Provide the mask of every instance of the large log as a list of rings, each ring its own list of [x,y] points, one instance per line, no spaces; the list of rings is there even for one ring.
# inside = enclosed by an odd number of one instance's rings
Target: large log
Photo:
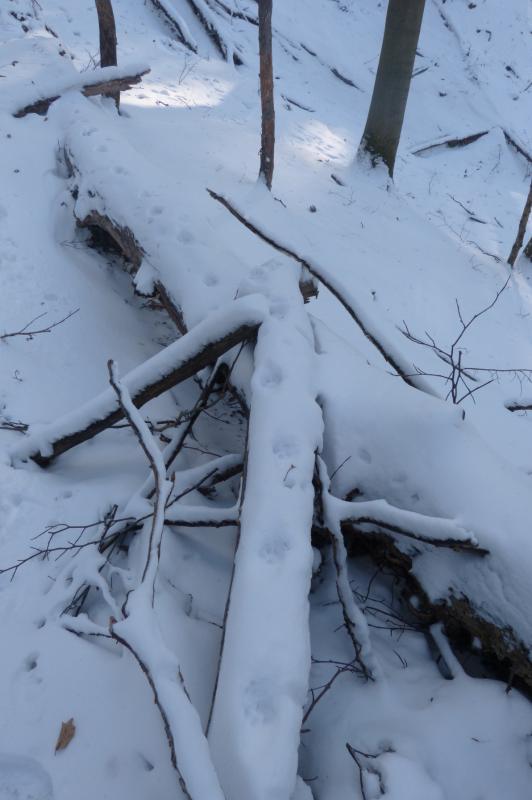
[[[503,627],[490,620],[480,608],[475,605],[475,600],[466,594],[467,586],[462,597],[451,593],[435,601],[431,600],[422,581],[413,573],[414,559],[398,546],[397,539],[379,528],[362,530],[357,524],[343,523],[342,530],[351,556],[368,555],[378,567],[393,572],[402,583],[402,594],[412,614],[427,628],[436,622],[442,622],[452,643],[470,653],[476,640],[476,649],[499,677],[532,691],[532,664],[530,650],[510,626]]]

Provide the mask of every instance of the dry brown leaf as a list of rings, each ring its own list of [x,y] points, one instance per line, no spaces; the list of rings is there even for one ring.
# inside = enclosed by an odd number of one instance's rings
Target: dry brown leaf
[[[61,750],[64,750],[70,743],[75,735],[76,729],[73,718],[71,718],[66,722],[62,722],[60,733],[56,743],[55,750],[56,753]]]

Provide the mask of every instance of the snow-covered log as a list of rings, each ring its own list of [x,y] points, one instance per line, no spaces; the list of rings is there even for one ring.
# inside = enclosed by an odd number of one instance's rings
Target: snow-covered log
[[[111,126],[115,121],[106,119],[106,127],[102,126],[100,112],[81,100],[72,101],[74,115],[69,108],[65,110],[64,125],[67,132],[63,153],[71,179],[71,191],[75,200],[73,210],[78,226],[91,232],[97,245],[112,244],[121,253],[132,276],[136,291],[140,294],[157,298],[182,334],[212,310],[214,291],[212,253],[204,242],[206,228],[210,226],[217,240],[217,258],[227,266],[215,274],[216,307],[233,299],[250,268],[230,232],[215,219],[219,212],[205,217],[204,189],[198,189],[198,197],[187,195],[188,222],[184,225],[182,207],[178,201],[180,186],[166,187],[164,176],[152,164],[145,161]],[[300,269],[300,289],[306,301],[317,295],[316,282],[306,269]],[[108,181],[108,161],[116,163],[114,181]],[[108,154],[104,162],[97,156],[100,147]]]
[[[232,60],[236,66],[243,64],[241,56],[222,31],[224,20],[217,14],[218,9],[213,9],[210,5],[207,0],[187,0],[190,7],[218,51],[223,58],[227,61]]]
[[[213,363],[222,355],[236,345],[253,337],[265,315],[264,304],[260,298],[250,297],[236,301],[229,309],[215,313],[198,325],[188,334],[164,349],[124,376],[123,381],[132,397],[134,404],[139,407]],[[43,467],[60,454],[96,435],[122,419],[124,415],[112,389],[107,389],[83,406],[53,423],[31,434],[14,452],[14,459],[32,459]]]
[[[180,506],[167,510],[165,514],[165,524],[178,527],[212,527],[217,528],[234,526],[238,524],[239,511],[238,507],[228,508],[211,508],[203,506],[198,507],[192,506]]]
[[[409,387],[368,363],[315,319],[314,328],[320,350],[326,355],[318,357],[319,395],[323,406],[325,427],[323,457],[331,474],[332,510],[343,520],[342,529],[352,552],[366,552],[405,579],[422,619],[429,622],[443,620],[449,630],[460,631],[480,641],[484,650],[532,687],[532,626],[528,612],[532,568],[527,521],[532,517],[532,499],[528,477],[501,459],[464,418],[460,409]],[[340,364],[344,378],[340,384],[337,379]]]
[[[302,711],[307,695],[310,658],[308,591],[310,587],[312,560],[310,536],[314,503],[313,476],[316,449],[320,447],[322,428],[321,413],[316,398],[313,334],[298,288],[298,269],[273,261],[254,271],[250,290],[260,289],[269,299],[271,314],[260,327],[255,348],[246,464],[238,544],[228,604],[219,671],[212,712],[209,737],[214,760],[226,796],[236,800],[264,800],[275,797],[288,800],[295,792]]]
[[[197,44],[192,35],[185,20],[169,0],[150,0],[151,4],[161,15],[165,21],[175,33],[179,41],[194,53],[197,53]]]
[[[68,91],[79,91],[86,97],[101,95],[109,95],[130,89],[133,85],[138,84],[150,70],[147,66],[136,66],[126,65],[119,67],[106,67],[95,70],[88,81],[86,75],[81,74],[75,82],[66,82],[62,85],[58,85],[54,93],[46,97],[40,97],[26,104],[13,113],[13,117],[20,118],[32,113],[42,115],[46,114],[51,104],[57,100]]]

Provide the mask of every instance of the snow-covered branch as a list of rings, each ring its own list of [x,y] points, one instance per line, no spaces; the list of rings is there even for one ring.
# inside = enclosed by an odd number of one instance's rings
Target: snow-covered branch
[[[176,385],[191,377],[236,345],[253,337],[264,316],[264,305],[259,298],[248,297],[237,301],[227,310],[215,313],[200,323],[188,334],[172,344],[124,376],[123,383],[127,388],[137,408]],[[13,454],[15,459],[32,459],[43,466],[62,453],[94,436],[124,418],[124,413],[113,390],[109,388],[83,406],[37,432],[29,435]]]
[[[95,70],[89,82],[86,76],[81,74],[76,81],[59,85],[50,96],[37,98],[12,113],[14,117],[19,118],[24,117],[29,114],[45,115],[51,104],[57,100],[68,91],[79,91],[86,97],[101,95],[107,95],[127,90],[141,81],[143,76],[150,72],[149,66],[138,66],[126,65],[119,67],[106,67]]]

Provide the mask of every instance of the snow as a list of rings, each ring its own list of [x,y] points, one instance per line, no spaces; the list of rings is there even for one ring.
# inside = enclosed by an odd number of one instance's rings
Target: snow
[[[227,612],[227,619],[209,737],[215,762],[226,796],[257,800],[291,797],[295,789],[299,737],[310,659],[308,632],[308,599],[313,557],[308,531],[313,511],[313,477],[315,453],[321,442],[321,413],[315,399],[313,333],[298,290],[299,271],[273,259],[251,271],[246,291],[261,291],[269,300],[270,317],[262,323],[255,346],[244,494],[241,500],[240,530]]]
[[[0,799],[5,800],[53,800],[53,791],[51,779],[47,772],[33,759],[27,757],[0,753]]]
[[[47,540],[35,537],[52,524],[92,525],[117,504],[118,514],[151,515],[153,480],[145,456],[130,429],[110,430],[59,457],[46,471],[22,460],[117,402],[108,384],[107,361],[114,358],[129,392],[241,323],[260,325],[257,346],[233,349],[221,358],[251,410],[249,437],[234,398],[217,402],[202,414],[170,471],[168,518],[193,523],[240,519],[240,527],[159,527],[162,560],[152,587],[134,597],[144,565],[151,518],[109,565],[95,547],[26,564],[0,575],[0,800],[88,800],[97,797],[164,800],[182,795],[152,690],[133,655],[109,636],[109,618],[152,667],[177,738],[181,764],[198,798],[236,800],[361,800],[359,770],[345,743],[363,752],[367,798],[434,800],[529,800],[532,754],[530,701],[514,687],[510,692],[476,654],[456,652],[440,626],[421,631],[391,577],[361,556],[349,557],[342,583],[353,614],[365,623],[377,674],[372,682],[346,668],[300,726],[315,692],[353,659],[352,643],[345,631],[330,548],[310,540],[315,459],[319,451],[331,481],[326,510],[334,520],[370,516],[428,537],[475,542],[489,554],[459,553],[389,531],[434,601],[460,595],[465,584],[488,620],[508,626],[530,647],[531,428],[529,414],[508,412],[507,403],[531,399],[531,263],[521,257],[496,305],[473,324],[461,342],[464,363],[494,381],[455,408],[447,397],[446,364],[399,332],[404,327],[447,348],[460,330],[456,300],[466,320],[492,301],[508,277],[508,257],[531,180],[529,22],[524,0],[427,1],[394,181],[354,160],[370,100],[387,5],[367,0],[274,0],[274,53],[277,124],[276,168],[272,195],[256,184],[259,140],[256,25],[254,0],[197,0],[228,46],[226,62],[185,0],[162,0],[198,51],[187,50],[153,4],[114,0],[121,74],[147,65],[151,71],[121,99],[121,116],[108,99],[83,97],[77,89],[96,77],[98,31],[93,0],[10,0],[0,6],[0,332],[13,332],[44,311],[49,322],[80,311],[46,335],[0,340],[0,423],[26,422],[29,434],[0,429],[0,570],[16,564]],[[115,255],[93,250],[74,220],[95,209],[132,230],[145,256],[134,277]],[[203,372],[141,408],[143,421],[183,420],[162,432],[160,455],[168,457],[209,374]],[[307,261],[321,280],[319,297],[303,307],[297,287],[301,272],[296,261],[261,241],[206,192],[208,188],[225,197],[253,224]],[[149,296],[159,279],[182,311],[189,333],[182,338]],[[337,291],[418,388],[408,387],[325,285]],[[65,93],[44,115],[14,119],[13,112],[43,96]],[[77,618],[63,613],[75,592],[89,582],[92,598]],[[53,753],[62,722],[74,718],[77,733],[65,751]],[[237,478],[215,485],[216,470],[238,469],[248,451],[244,493]],[[465,147],[447,147],[444,141],[487,132]],[[437,667],[434,646],[455,676],[447,680]],[[77,533],[66,529],[53,543],[64,547]],[[84,531],[82,542],[101,534],[97,525]],[[121,619],[128,590],[132,615]],[[77,171],[67,175],[65,147]]]

